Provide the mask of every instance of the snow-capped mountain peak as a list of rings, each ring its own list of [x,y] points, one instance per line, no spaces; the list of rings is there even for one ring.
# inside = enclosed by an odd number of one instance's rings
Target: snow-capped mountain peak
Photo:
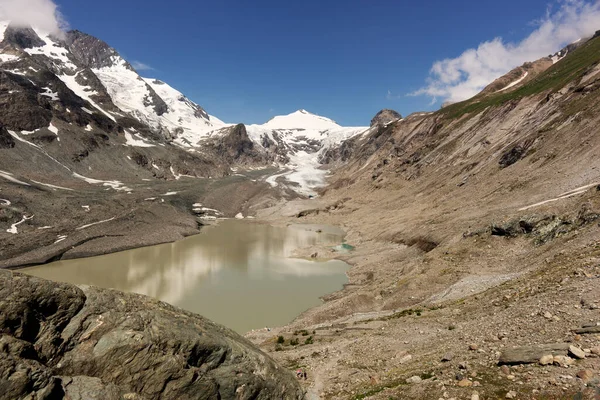
[[[328,118],[311,113],[303,109],[300,109],[290,114],[281,116],[276,116],[261,126],[271,129],[297,129],[316,130],[321,131],[342,128],[336,122]]]
[[[276,116],[263,125],[247,125],[247,133],[251,140],[256,143],[266,151],[275,153],[277,162],[286,168],[286,171],[268,179],[267,182],[274,186],[279,185],[282,180],[292,183],[291,189],[303,195],[316,195],[314,189],[324,185],[327,171],[321,168],[320,158],[322,153],[348,139],[363,134],[368,131],[368,127],[343,127],[332,120],[301,109],[287,115]]]
[[[148,126],[155,132],[184,146],[194,146],[211,132],[224,127],[224,123],[216,118],[211,118],[204,109],[167,84],[158,80],[142,78],[134,68],[114,49],[102,40],[76,30],[66,32],[63,40],[33,27],[15,26],[9,22],[0,22],[0,62],[20,60],[26,62],[27,58],[35,57],[34,65],[47,68],[53,73],[75,94],[115,122],[118,117],[131,117]],[[32,71],[38,71],[39,67],[30,69],[11,66],[5,69],[12,73],[28,74]]]
[[[250,161],[241,161],[261,165],[274,163],[285,169],[267,182],[273,185],[281,184],[305,195],[314,195],[314,188],[323,185],[327,171],[321,168],[320,156],[324,151],[366,131],[367,127],[342,127],[333,120],[301,109],[286,115],[276,116],[263,125],[233,126],[210,115],[199,105],[165,82],[157,79],[141,77],[132,65],[104,41],[79,31],[67,32],[60,38],[33,28],[13,26],[9,23],[0,23],[0,73],[7,78],[5,94],[12,102],[18,96],[22,106],[15,113],[12,129],[21,132],[32,132],[45,128],[55,133],[54,123],[62,120],[87,132],[97,129],[120,133],[113,138],[125,147],[164,147],[166,141],[171,141],[193,154],[204,154],[226,163],[237,162],[239,154],[231,162],[227,158],[232,152],[248,150]],[[173,168],[170,173],[178,180],[178,176]],[[161,170],[158,166],[151,164],[152,169]],[[21,97],[20,92],[29,94]]]

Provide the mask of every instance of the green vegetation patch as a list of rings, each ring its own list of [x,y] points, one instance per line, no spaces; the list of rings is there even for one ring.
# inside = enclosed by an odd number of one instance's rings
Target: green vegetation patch
[[[565,87],[568,83],[580,78],[592,67],[600,61],[600,36],[590,40],[576,49],[561,60],[521,87],[513,91],[497,93],[483,97],[477,96],[466,101],[450,105],[439,111],[447,117],[451,119],[459,118],[465,114],[470,113],[478,113],[491,106],[495,106],[504,104],[510,101],[516,101],[525,97],[541,93],[547,91],[555,92]]]

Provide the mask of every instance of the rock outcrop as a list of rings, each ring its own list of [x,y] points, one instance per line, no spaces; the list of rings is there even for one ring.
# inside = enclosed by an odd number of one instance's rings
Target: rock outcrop
[[[115,58],[119,56],[118,53],[105,42],[92,36],[77,30],[71,30],[66,35],[66,42],[71,53],[82,66],[86,68],[101,68],[113,66]],[[133,69],[128,63],[127,65],[128,69]]]
[[[238,124],[230,128],[226,128],[227,132],[221,137],[217,137],[216,141],[210,145],[214,148],[216,154],[226,162],[232,164],[242,164],[246,165],[253,164],[259,164],[265,161],[267,157],[263,154],[260,151],[249,137],[246,128],[245,124]]]
[[[12,148],[15,146],[15,142],[13,138],[4,126],[0,124],[0,149]]]
[[[24,27],[20,27],[9,25],[4,34],[4,38],[2,42],[5,45],[11,44],[20,47],[24,49],[42,46],[45,44],[39,37],[32,28]]]
[[[379,125],[383,126],[389,123],[402,118],[401,114],[394,110],[388,109],[384,109],[379,111],[371,121],[371,126]]]
[[[31,398],[40,399],[155,399],[301,399],[302,392],[293,375],[275,364],[271,359],[239,335],[202,317],[144,296],[84,286],[80,287],[53,282],[0,270],[0,394],[3,399]]]

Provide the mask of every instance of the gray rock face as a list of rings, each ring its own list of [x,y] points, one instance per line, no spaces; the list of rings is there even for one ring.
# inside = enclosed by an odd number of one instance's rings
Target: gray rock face
[[[194,116],[198,118],[203,118],[211,120],[209,116],[203,108],[187,99],[187,98],[183,96],[178,99],[179,101],[184,103],[191,107],[194,111]]]
[[[2,43],[5,45],[10,44],[24,49],[42,46],[46,43],[35,33],[34,29],[28,28],[18,27],[11,25],[9,25],[6,30],[4,35],[4,39]]]
[[[249,139],[245,125],[239,124],[234,126],[227,135],[223,137],[222,142],[223,146],[223,150],[228,152],[231,157],[238,158],[242,156],[242,155],[252,151],[254,147],[254,143]]]
[[[241,124],[238,124],[233,127],[228,128],[228,132],[223,136],[217,139],[218,140],[210,145],[213,147],[217,155],[229,163],[250,164],[264,161],[265,157],[259,150],[255,148],[254,142],[249,137],[245,125]]]
[[[81,66],[88,68],[98,68],[109,67],[114,64],[113,57],[118,56],[118,53],[105,42],[90,35],[84,33],[77,30],[67,32],[66,44],[67,43],[69,51],[74,55]],[[127,66],[132,70],[131,66]]]
[[[382,126],[387,124],[391,122],[402,118],[401,114],[393,110],[389,109],[384,109],[379,111],[371,121],[371,126],[379,125]]]
[[[37,70],[26,77],[9,71],[0,71],[0,123],[10,130],[19,131],[23,130],[32,131],[48,126],[53,117],[82,127],[94,122],[107,132],[116,132],[117,124],[101,113],[90,114],[82,110],[83,107],[95,108],[72,92],[57,76],[45,68],[41,58],[30,57],[10,62],[10,68],[25,70]],[[93,97],[107,109],[115,109],[103,86],[97,84],[94,88],[97,94]],[[54,101],[45,93],[49,90],[56,93],[60,101]],[[91,73],[86,83],[93,84],[97,78]],[[88,76],[85,69],[79,76]]]
[[[303,394],[293,375],[275,364],[271,359],[239,335],[204,318],[147,297],[91,287],[79,287],[51,282],[15,273],[0,270],[0,391],[6,399],[23,398],[28,395],[39,399],[60,398],[85,399],[215,399],[301,399]]]
[[[0,121],[7,129],[14,130],[34,130],[48,125],[52,117],[52,113],[47,104],[47,99],[38,95],[40,89],[25,77],[6,71],[0,71],[0,89],[4,89],[0,94]],[[17,87],[20,89],[12,94],[13,87]]]
[[[164,101],[150,86],[146,84],[146,88],[150,94],[144,99],[144,105],[148,107],[149,106],[153,107],[157,115],[161,116],[168,111],[168,106]]]
[[[330,148],[323,152],[320,157],[319,162],[326,165],[332,164],[336,162],[346,162],[351,159],[357,146],[358,139],[357,137],[346,140],[342,142],[340,146]]]

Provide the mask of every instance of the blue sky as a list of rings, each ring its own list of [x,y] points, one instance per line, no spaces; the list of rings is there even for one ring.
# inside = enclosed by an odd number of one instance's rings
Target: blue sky
[[[566,34],[559,38],[547,38],[560,32],[545,34],[543,46],[530,44],[515,57],[502,55],[502,50],[511,52],[549,20],[554,25],[573,23],[569,15],[557,15],[563,7],[598,7],[597,3],[575,0],[564,1],[532,0],[423,1],[311,0],[292,2],[266,0],[210,1],[106,0],[91,3],[78,0],[54,0],[70,26],[105,40],[131,62],[140,62],[153,68],[139,72],[144,76],[160,78],[177,88],[212,114],[228,122],[261,123],[278,114],[286,114],[301,108],[332,118],[342,125],[366,125],[377,111],[383,108],[395,109],[405,115],[413,111],[438,109],[443,100],[458,98],[465,95],[446,77],[457,69],[462,81],[474,75],[480,80],[497,75],[523,62],[523,57],[536,57],[570,39],[579,32]],[[466,49],[477,49],[485,41],[504,61],[501,68],[473,66],[460,57]],[[440,64],[442,74],[430,75],[433,64],[445,58],[459,61]],[[578,9],[576,18],[591,10]],[[420,90],[419,96],[407,96]],[[492,41],[500,36],[503,41]],[[483,73],[477,68],[488,68]]]

